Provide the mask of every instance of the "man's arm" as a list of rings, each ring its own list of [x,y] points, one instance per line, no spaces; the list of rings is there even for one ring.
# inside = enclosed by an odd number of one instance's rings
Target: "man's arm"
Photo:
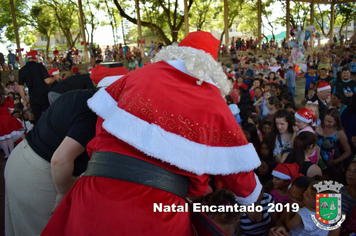
[[[25,94],[24,90],[24,86],[22,85],[18,85],[18,87],[20,95],[24,102],[24,106],[26,107],[27,105],[28,107],[29,101]]]
[[[44,82],[47,84],[51,84],[56,80],[52,77],[47,77],[49,78],[44,79]]]
[[[72,184],[72,176],[74,168],[74,162],[77,157],[85,151],[85,147],[75,140],[67,136],[66,136],[60,145],[56,150],[53,155],[51,161],[51,165],[52,177],[55,187],[57,191],[57,195],[55,205],[52,212],[54,212],[67,192],[68,192]]]

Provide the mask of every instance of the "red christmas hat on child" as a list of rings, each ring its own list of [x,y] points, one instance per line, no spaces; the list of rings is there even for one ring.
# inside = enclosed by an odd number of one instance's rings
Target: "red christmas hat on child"
[[[38,52],[34,50],[32,50],[26,53],[26,58],[32,58],[36,59],[36,58],[38,54]]]
[[[303,122],[308,123],[314,123],[316,120],[316,118],[312,110],[308,108],[304,107],[300,109],[295,113],[295,118],[296,118],[300,120]]]
[[[289,180],[293,181],[296,178],[300,176],[299,171],[299,167],[297,163],[290,164],[286,163],[279,163],[272,172],[272,175],[281,179],[285,180]]]
[[[52,69],[48,71],[48,72],[51,77],[53,77],[55,75],[59,74],[59,70],[55,68]]]
[[[97,66],[91,69],[91,71],[90,76],[94,83],[97,84],[106,77],[111,77],[111,79],[106,79],[108,80],[104,85],[103,81],[101,84],[102,88],[105,84],[105,86],[108,86],[109,81],[113,82],[120,78],[121,76],[126,74],[129,71],[124,67],[120,67],[108,68],[104,66],[100,65]]]
[[[326,90],[331,89],[331,86],[326,82],[323,82],[319,83],[319,84],[317,88],[317,90],[318,92]]]
[[[31,57],[36,58],[36,57],[38,54],[38,52],[34,50],[32,50],[28,52],[27,51],[26,56],[27,58]]]
[[[216,62],[220,41],[214,37],[211,33],[203,31],[197,31],[195,32],[191,32],[179,43],[179,47],[189,47],[204,51],[205,52],[210,54],[214,59]]]

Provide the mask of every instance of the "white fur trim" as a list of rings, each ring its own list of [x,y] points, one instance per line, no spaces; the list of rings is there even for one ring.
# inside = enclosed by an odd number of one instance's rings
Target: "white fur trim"
[[[52,76],[59,74],[59,73],[58,69],[57,71],[52,72]]]
[[[118,107],[116,101],[107,93],[105,89],[100,89],[93,97],[88,100],[88,106],[101,117],[104,119],[103,128],[116,137],[150,156],[168,163],[186,171],[194,173],[198,175],[207,174],[220,174],[224,175],[250,171],[258,167],[261,163],[253,145],[249,144],[243,146],[227,147],[217,147],[209,146],[193,142],[176,134],[168,132],[157,125],[146,122]]]
[[[14,136],[19,135],[19,131],[13,131],[9,134],[5,134],[4,136],[0,136],[0,140],[2,141],[3,140],[12,138]]]
[[[260,195],[262,190],[262,186],[260,182],[258,177],[257,177],[255,173],[256,185],[254,191],[248,196],[244,198],[242,197],[237,197],[236,195],[236,199],[238,202],[239,203],[246,206],[251,204],[257,201]]]
[[[312,123],[312,119],[308,120],[310,119],[305,119],[307,118],[300,116],[296,111],[295,115],[295,119],[296,118],[300,120],[305,123]]]
[[[151,59],[152,64],[153,63],[161,61],[176,60],[184,60],[185,66],[188,72],[198,79],[197,84],[201,85],[203,81],[207,82],[211,79],[218,88],[223,96],[228,95],[232,87],[232,85],[223,71],[221,65],[215,61],[211,55],[203,51],[188,47],[179,47],[176,45],[170,45],[172,46],[163,47],[159,53],[155,57]]]
[[[189,73],[185,65],[185,64],[184,60],[167,60],[166,63],[167,63],[173,67],[193,77],[196,77],[191,73]],[[217,85],[211,80],[213,79],[209,78],[207,79],[209,80],[204,80],[204,81],[209,83],[215,86]]]
[[[98,87],[107,87],[125,75],[117,75],[115,76],[109,76],[105,77],[101,80],[100,81],[97,86]]]
[[[331,89],[331,86],[329,85],[324,87],[318,88],[317,89],[318,92],[323,91],[330,89]]]
[[[286,180],[290,180],[293,179],[289,176],[285,174],[275,170],[273,170],[272,173],[272,175],[281,179]]]

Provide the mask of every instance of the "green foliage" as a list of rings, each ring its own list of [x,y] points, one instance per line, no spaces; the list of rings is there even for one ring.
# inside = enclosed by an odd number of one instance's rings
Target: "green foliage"
[[[296,29],[300,26],[302,27],[306,26],[310,24],[310,5],[309,3],[299,2],[294,2],[296,3],[291,2],[290,7],[290,25],[295,29]],[[282,17],[278,17],[276,21],[275,20],[275,24],[279,24],[285,27],[286,25],[286,17],[284,16]],[[285,1],[281,0],[282,7],[281,9],[285,16],[286,14],[286,5]]]
[[[75,2],[68,0],[38,0],[39,3],[46,6],[50,8],[63,34],[65,35],[68,45],[73,46],[78,40],[80,35],[79,24],[79,13],[77,4]]]
[[[214,20],[214,18],[217,14],[218,1],[216,0],[195,0],[189,13],[189,20],[190,28],[195,31],[204,30],[204,31],[208,31],[210,30]]]
[[[335,26],[339,26],[340,27],[339,36],[341,36],[342,32],[346,25],[348,25],[351,21],[356,19],[356,3],[352,2],[349,3],[339,4],[335,6],[335,13],[336,17],[335,22]]]
[[[8,41],[15,44],[15,37],[10,5],[8,0],[0,0],[0,43],[5,43]],[[22,0],[14,0],[15,13],[17,22],[18,31],[20,32],[20,36],[23,36],[31,32],[23,28],[28,24],[27,20],[27,15],[29,11],[28,6],[30,3],[30,1]],[[24,37],[20,38],[20,42],[24,42]]]

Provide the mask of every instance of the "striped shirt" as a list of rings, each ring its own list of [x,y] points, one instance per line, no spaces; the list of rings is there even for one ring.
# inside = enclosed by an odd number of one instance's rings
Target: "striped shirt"
[[[254,222],[250,220],[246,213],[244,213],[240,220],[241,229],[242,233],[243,236],[251,236],[256,235],[261,236],[268,235],[269,230],[271,227],[271,216],[272,212],[267,212],[270,208],[269,203],[274,203],[274,201],[271,195],[267,193],[263,193],[263,197],[260,204],[261,205],[263,209],[262,214],[262,220],[259,222]],[[257,206],[255,203],[255,207]]]

